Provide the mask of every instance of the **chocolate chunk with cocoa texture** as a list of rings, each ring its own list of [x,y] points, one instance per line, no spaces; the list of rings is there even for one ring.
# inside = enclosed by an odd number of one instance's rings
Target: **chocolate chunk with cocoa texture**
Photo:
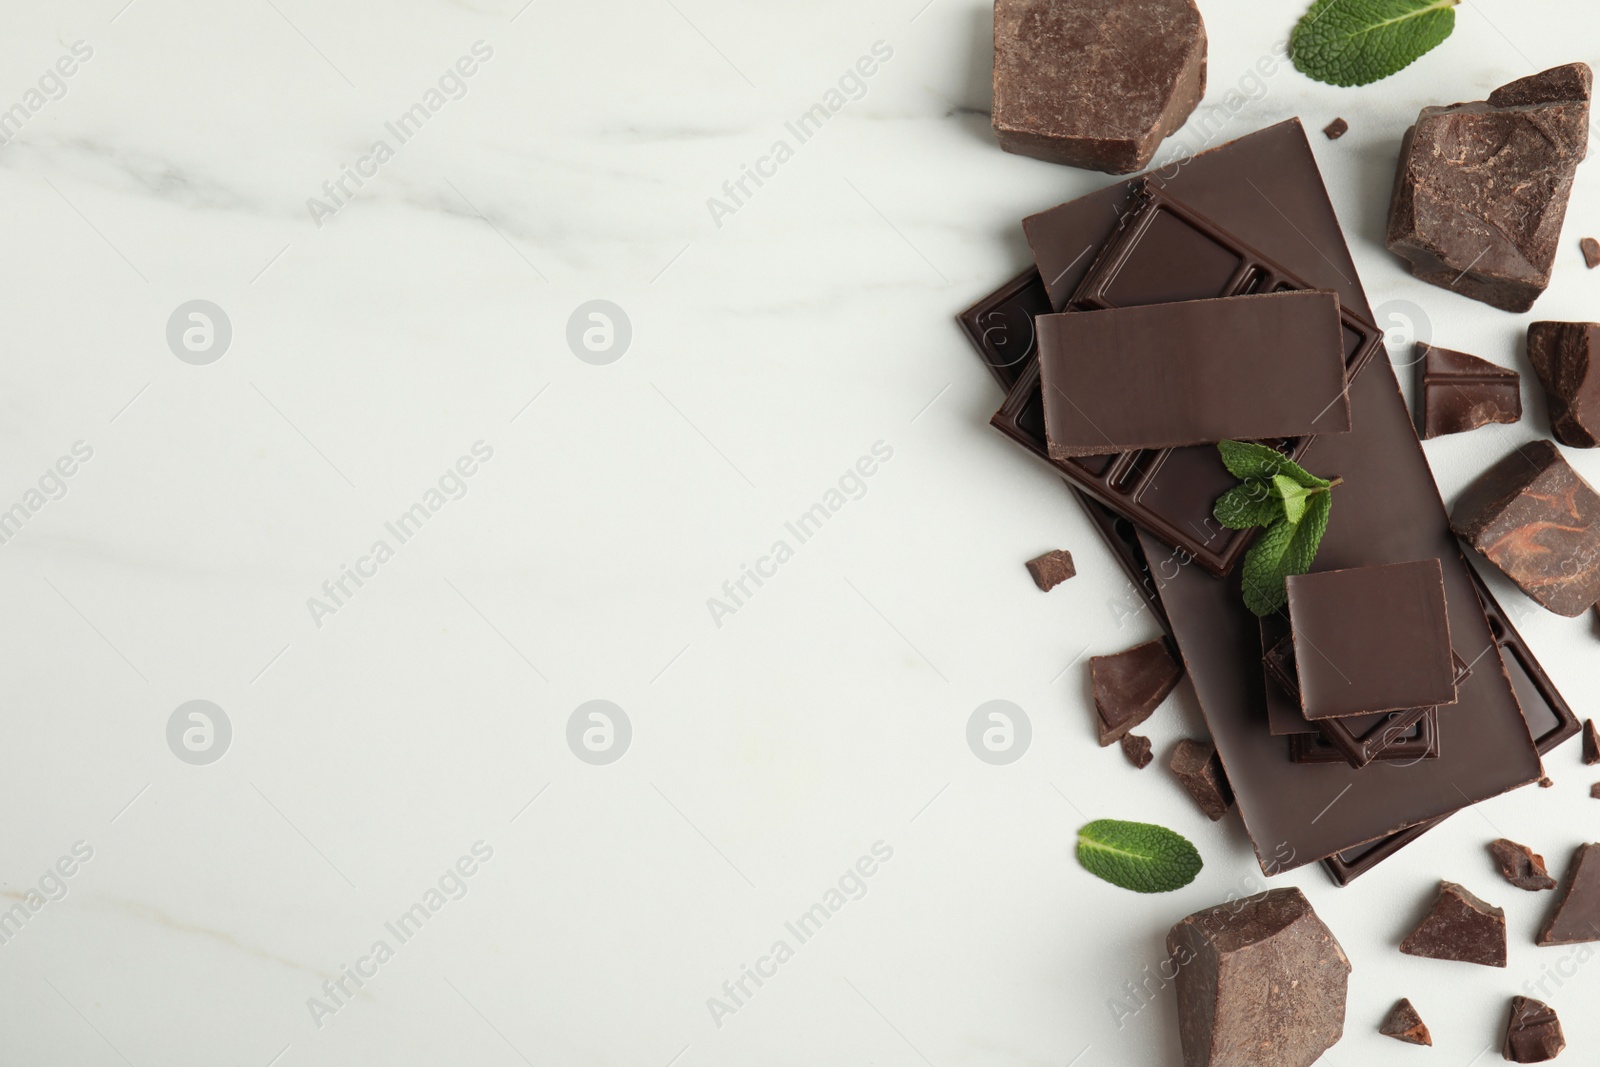
[[[1298,888],[1282,888],[1196,912],[1171,927],[1166,944],[1174,969],[1184,1067],[1239,1067],[1270,1064],[1274,1067],[1307,1067],[1342,1038],[1350,964],[1339,943]]]
[[[1595,783],[1591,785],[1591,798],[1596,799],[1600,799],[1600,783]]]
[[[1600,328],[1600,324],[1571,322],[1540,321],[1530,324],[1527,337],[1528,356],[1548,398],[1553,433],[1557,440],[1572,447],[1591,448],[1600,443],[1600,357]]]
[[[1323,132],[1329,140],[1336,140],[1343,136],[1349,129],[1349,124],[1341,117],[1336,118],[1324,128]]]
[[[1205,92],[1207,40],[1203,20],[1193,0],[996,0],[994,14],[993,126],[1001,147],[1007,151],[1062,164],[1118,174],[1135,172],[1148,166],[1162,140],[1184,123]]]
[[[1600,844],[1583,844],[1576,850],[1565,875],[1562,894],[1553,911],[1535,938],[1539,946],[1548,946],[1600,941]]]
[[[1148,738],[1128,732],[1120,740],[1120,745],[1125,756],[1137,769],[1144,769],[1153,759],[1152,744]]]
[[[1408,998],[1402,998],[1391,1009],[1379,1028],[1379,1033],[1412,1044],[1432,1046],[1431,1034]]]
[[[1090,661],[1099,743],[1104,747],[1116,742],[1126,733],[1146,720],[1169,694],[1181,678],[1183,671],[1163,637],[1114,655],[1092,657]]]
[[[1525,312],[1548,286],[1575,170],[1586,154],[1592,76],[1588,65],[1574,62],[1501,86],[1484,101],[1423,109],[1403,140],[1386,233],[1387,248],[1407,261],[1416,277],[1508,311]]]
[[[1546,776],[1539,779],[1537,784],[1540,788],[1545,789],[1552,788],[1554,784],[1553,780]]]
[[[1459,961],[1504,968],[1507,964],[1505,911],[1481,900],[1456,883],[1443,880],[1431,911],[1399,947],[1403,953],[1430,958]]]
[[[1580,246],[1586,265],[1590,270],[1600,265],[1600,242],[1591,237],[1585,237],[1580,242]]]
[[[1585,720],[1582,735],[1582,759],[1585,765],[1600,764],[1600,735],[1593,720]]]
[[[1557,884],[1549,875],[1543,858],[1524,845],[1502,838],[1489,843],[1489,850],[1502,874],[1511,885],[1527,891],[1538,891],[1554,889]]]
[[[1503,1054],[1505,1060],[1516,1063],[1537,1063],[1554,1059],[1567,1045],[1556,1013],[1547,1005],[1540,1001],[1519,995],[1512,998]]]
[[[1578,617],[1600,601],[1600,495],[1578,475],[1553,442],[1543,439],[1520,447],[1483,473],[1459,498],[1451,514],[1452,530],[1508,576],[1524,592],[1552,612],[1569,617]]]
[[[1233,803],[1233,795],[1214,744],[1184,738],[1178,743],[1169,762],[1169,768],[1211,821],[1221,820]]]
[[[1468,354],[1419,343],[1415,347],[1418,371],[1417,376],[1418,423],[1421,436],[1426,439],[1473,430],[1490,423],[1512,424],[1521,420],[1520,374]]]
[[[1026,566],[1033,580],[1040,590],[1047,592],[1063,582],[1075,576],[1075,567],[1071,553],[1063,550],[1053,550],[1027,562]]]

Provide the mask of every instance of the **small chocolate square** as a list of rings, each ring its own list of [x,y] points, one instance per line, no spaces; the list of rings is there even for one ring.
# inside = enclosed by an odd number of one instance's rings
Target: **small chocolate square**
[[[1076,575],[1075,567],[1071,553],[1063,550],[1053,550],[1026,562],[1026,567],[1039,589],[1047,592]]]
[[[1329,140],[1337,140],[1349,130],[1349,123],[1341,117],[1335,119],[1324,128],[1323,132]]]

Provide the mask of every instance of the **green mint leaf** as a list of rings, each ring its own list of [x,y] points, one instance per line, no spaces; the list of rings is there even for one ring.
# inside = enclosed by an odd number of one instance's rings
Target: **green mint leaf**
[[[1270,525],[1284,516],[1283,499],[1277,494],[1267,489],[1266,484],[1258,480],[1249,480],[1229,490],[1220,497],[1214,506],[1214,518],[1226,528],[1238,530]]]
[[[1282,500],[1284,516],[1290,523],[1299,523],[1305,511],[1309,490],[1302,486],[1292,478],[1284,474],[1274,475],[1271,483],[1276,493]]]
[[[1241,576],[1243,597],[1247,607],[1258,616],[1264,616],[1282,609],[1287,601],[1285,582],[1287,576],[1308,573],[1327,528],[1331,510],[1332,497],[1329,491],[1313,493],[1305,501],[1304,513],[1298,522],[1280,520],[1259,536],[1246,555]]]
[[[1325,491],[1311,495],[1308,499],[1305,513],[1291,542],[1285,560],[1287,567],[1284,576],[1304,574],[1309,572],[1326,531],[1331,514],[1332,494]]]
[[[1306,488],[1327,488],[1331,482],[1314,476],[1274,449],[1257,443],[1226,440],[1217,444],[1225,466],[1234,476],[1242,480],[1257,479],[1269,480],[1279,474],[1287,475]]]
[[[1119,887],[1142,893],[1170,892],[1192,882],[1202,867],[1202,861],[1195,847],[1184,837],[1159,825],[1102,818],[1085,825],[1078,833],[1077,856],[1080,864],[1098,877]]]
[[[1316,0],[1294,29],[1289,42],[1290,56],[1295,67],[1313,79],[1338,86],[1358,86],[1374,82],[1400,71],[1444,41],[1454,29],[1456,0]]]

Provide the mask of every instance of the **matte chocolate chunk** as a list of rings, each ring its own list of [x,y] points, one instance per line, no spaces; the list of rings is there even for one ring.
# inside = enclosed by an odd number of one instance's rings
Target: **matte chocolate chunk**
[[[1535,999],[1518,995],[1512,997],[1506,1035],[1503,1047],[1503,1056],[1508,1061],[1516,1063],[1537,1063],[1554,1059],[1567,1045],[1556,1013],[1547,1005]]]
[[[1120,745],[1124,755],[1137,769],[1144,769],[1153,759],[1152,744],[1148,738],[1129,732],[1123,735],[1120,740]]]
[[[1416,277],[1508,311],[1526,312],[1548,285],[1574,175],[1587,150],[1591,75],[1588,65],[1577,63],[1555,68],[1500,87],[1484,102],[1424,108],[1402,144],[1386,234],[1387,248],[1407,261]]]
[[[1600,844],[1583,844],[1575,851],[1565,874],[1561,897],[1535,939],[1539,946],[1549,946],[1600,941]]]
[[[1233,795],[1214,744],[1207,742],[1184,739],[1179,741],[1169,761],[1169,768],[1211,821],[1221,820],[1233,803]]]
[[[1518,422],[1522,415],[1519,373],[1472,355],[1419,343],[1415,347],[1418,371],[1417,380],[1418,425],[1423,439],[1470,431],[1490,423],[1511,424]]]
[[[1252,440],[1347,432],[1350,427],[1338,295],[1323,291],[1293,291],[1040,316],[1036,321],[1047,441],[1051,460],[1061,461],[1083,456],[1210,443],[1226,439]]]
[[[1539,779],[1538,786],[1543,789],[1548,789],[1553,787],[1554,783],[1552,779],[1547,776]]]
[[[1591,785],[1591,790],[1590,794],[1592,799],[1600,799],[1600,783],[1595,783]]]
[[[1600,735],[1593,720],[1584,721],[1582,737],[1582,760],[1587,765],[1600,764]]]
[[[1204,94],[1206,79],[1206,32],[1194,0],[996,0],[994,11],[993,128],[1003,150],[1067,165],[1119,174],[1139,171],[1149,164],[1162,140],[1183,124]]]
[[[1171,927],[1166,946],[1174,969],[1184,1067],[1242,1067],[1271,1064],[1275,1067],[1307,1067],[1342,1038],[1350,964],[1341,946],[1299,888],[1281,888],[1196,912]]]
[[[1585,237],[1580,242],[1580,246],[1586,265],[1590,270],[1600,265],[1600,242],[1591,237]]]
[[[1600,324],[1571,322],[1540,321],[1530,324],[1527,337],[1529,359],[1545,391],[1548,400],[1553,433],[1557,440],[1572,447],[1592,448],[1600,443],[1600,357],[1600,334]]]
[[[1569,617],[1578,617],[1600,601],[1600,495],[1577,474],[1553,442],[1541,439],[1518,448],[1479,476],[1459,498],[1450,517],[1453,530],[1512,580],[1524,592],[1552,612]]]
[[[1099,740],[1102,747],[1108,746],[1148,718],[1175,687],[1183,674],[1182,668],[1174,658],[1164,637],[1117,654],[1092,657],[1090,663]]]
[[[1556,883],[1548,874],[1544,859],[1526,846],[1500,837],[1487,846],[1503,877],[1513,886],[1528,891],[1554,890]]]
[[[1432,1046],[1431,1034],[1408,998],[1402,998],[1391,1009],[1380,1026],[1379,1033],[1407,1043]]]
[[[1052,550],[1027,562],[1026,567],[1038,588],[1047,592],[1063,582],[1075,576],[1076,572],[1071,553],[1064,550]]]
[[[1329,140],[1337,140],[1349,130],[1349,123],[1341,117],[1337,117],[1324,128],[1323,132]]]
[[[1507,966],[1505,911],[1486,903],[1456,883],[1442,881],[1438,895],[1430,912],[1400,946],[1400,952],[1417,956],[1500,967]]]
[[[1302,709],[1308,721],[1454,704],[1458,698],[1440,561],[1428,560],[1291,575],[1287,580],[1288,599]]]

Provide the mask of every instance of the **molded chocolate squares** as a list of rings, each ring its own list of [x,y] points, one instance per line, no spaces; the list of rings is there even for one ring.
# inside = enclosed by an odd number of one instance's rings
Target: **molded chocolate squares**
[[[1043,160],[1112,173],[1132,173],[1148,166],[1162,140],[1184,123],[1205,92],[1207,34],[1194,0],[996,0],[994,14],[993,126],[1002,149]]]
[[[1591,448],[1600,443],[1600,361],[1593,358],[1595,346],[1600,343],[1600,324],[1542,321],[1530,324],[1527,338],[1528,356],[1548,398],[1553,433],[1557,440],[1572,447]]]
[[[1469,354],[1418,343],[1415,348],[1418,359],[1417,395],[1420,433],[1423,439],[1470,431],[1490,423],[1514,424],[1521,419],[1520,374]]]

